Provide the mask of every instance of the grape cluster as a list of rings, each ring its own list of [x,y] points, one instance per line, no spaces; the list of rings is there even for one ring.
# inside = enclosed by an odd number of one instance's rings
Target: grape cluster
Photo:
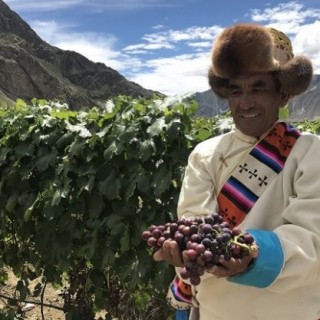
[[[183,256],[186,265],[181,269],[180,274],[183,279],[190,279],[190,284],[197,285],[201,282],[200,277],[207,269],[211,269],[214,265],[219,265],[219,260],[222,255],[226,261],[232,258],[242,258],[250,253],[251,257],[257,255],[258,249],[254,242],[254,238],[247,232],[243,232],[237,227],[232,228],[228,222],[223,221],[223,219],[217,212],[202,218],[188,219],[181,219],[175,222],[167,223],[164,225],[152,225],[141,234],[142,239],[146,241],[149,247],[156,251],[161,248],[164,242],[168,239],[175,240],[178,244]]]

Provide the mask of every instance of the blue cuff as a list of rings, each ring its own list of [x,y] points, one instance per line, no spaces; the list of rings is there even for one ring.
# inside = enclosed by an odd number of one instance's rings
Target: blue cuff
[[[188,320],[189,318],[189,312],[186,310],[177,310],[175,316],[175,320]]]
[[[259,254],[247,271],[241,274],[228,278],[228,281],[240,284],[261,288],[265,288],[272,284],[277,277],[281,271],[284,263],[284,254],[281,243],[278,237],[275,233],[271,231],[261,230],[247,230],[254,238],[256,243],[259,247]]]

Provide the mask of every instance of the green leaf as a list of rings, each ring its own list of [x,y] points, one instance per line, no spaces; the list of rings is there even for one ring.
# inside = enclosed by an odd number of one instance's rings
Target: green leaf
[[[60,214],[61,213],[61,209],[58,207],[47,206],[47,207],[43,209],[42,213],[43,215],[46,219],[51,220],[56,216],[57,212]]]
[[[5,210],[6,209],[9,213],[13,212],[14,209],[18,201],[18,197],[16,193],[15,193],[11,195],[8,200],[6,204]]]
[[[142,311],[145,310],[147,305],[151,299],[151,296],[146,292],[140,291],[136,291],[138,292],[134,292],[133,296],[135,305],[136,306],[138,310]]]
[[[96,218],[98,218],[104,207],[104,203],[101,194],[97,192],[93,192],[95,193],[91,193],[88,200],[88,209],[91,217]]]
[[[34,151],[34,146],[29,142],[24,142],[17,144],[14,149],[16,154],[17,155],[21,157],[27,156],[28,155],[32,155]]]
[[[170,187],[171,181],[172,180],[171,171],[169,170],[168,169],[165,164],[163,164],[159,166],[159,167],[156,171],[153,176],[153,180],[152,185],[154,189],[155,195],[158,196],[160,195],[166,190]]]
[[[125,228],[125,231],[124,231],[122,236],[120,240],[120,247],[121,253],[124,253],[130,250],[130,237],[128,224]]]
[[[62,135],[61,135],[59,139],[57,139],[56,144],[58,148],[64,148],[72,142],[74,137],[73,134],[68,132],[69,133],[66,133]]]
[[[105,160],[109,160],[112,159],[113,155],[117,154],[117,145],[115,141],[113,141],[104,152],[103,155]]]
[[[32,206],[28,208],[27,209],[24,213],[24,221],[27,222],[29,221],[32,215],[33,210],[33,206]]]
[[[60,203],[61,199],[61,191],[57,189],[54,194],[52,200],[51,204],[52,206],[56,206]]]
[[[46,154],[42,156],[36,161],[35,165],[38,170],[43,171],[47,169],[50,166],[55,164],[57,159],[57,151],[53,150],[52,149],[51,153]]]
[[[118,215],[114,212],[113,211],[111,215],[110,212],[107,212],[108,215],[106,219],[106,224],[110,229],[110,235],[117,236],[117,238],[118,238],[118,235],[122,233],[124,228],[124,224],[122,221],[122,217]],[[117,243],[119,243],[119,239],[118,239],[117,239]]]
[[[86,143],[85,140],[83,140],[75,139],[71,145],[70,146],[69,154],[70,157],[74,157],[76,155],[83,155],[83,151],[84,151]]]
[[[133,195],[136,188],[136,181],[134,178],[129,184],[126,190],[125,195],[124,197],[127,202]]]
[[[151,187],[150,184],[150,176],[145,172],[141,172],[136,179],[137,183],[137,186],[139,190],[145,193],[147,193],[149,192]]]
[[[77,113],[74,111],[63,109],[61,110],[52,110],[50,111],[50,115],[55,118],[61,119],[65,119],[68,120],[70,118],[76,117]]]
[[[113,250],[109,247],[110,248],[106,248],[106,250],[104,252],[101,263],[101,267],[104,268],[109,268],[114,265],[115,259],[115,254]]]
[[[140,112],[140,113],[144,113],[146,111],[146,107],[145,105],[141,103],[138,103],[134,106],[135,110],[136,110]]]
[[[8,153],[9,155],[11,150],[12,151],[10,148],[6,147],[1,147],[0,158],[0,163],[6,161]]]
[[[139,149],[138,151],[143,162],[148,160],[156,151],[156,147],[153,140],[144,140],[146,141],[142,141],[139,145]]]
[[[121,184],[117,176],[115,171],[111,169],[108,175],[104,180],[99,183],[99,189],[100,193],[106,196],[109,200],[113,200],[119,196]]]
[[[73,125],[68,122],[67,123],[67,128],[69,131],[77,133],[80,137],[84,138],[88,138],[92,136],[91,135],[90,131],[86,128],[84,124],[81,124]]]
[[[18,108],[22,107],[26,107],[27,105],[27,103],[22,99],[18,98],[17,100],[16,98],[15,106]]]
[[[288,118],[290,114],[290,111],[287,105],[286,107],[280,108],[279,111],[279,119],[286,119]]]

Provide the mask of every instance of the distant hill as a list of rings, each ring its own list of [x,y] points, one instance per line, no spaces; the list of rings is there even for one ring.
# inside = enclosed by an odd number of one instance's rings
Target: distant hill
[[[293,98],[289,103],[290,113],[290,119],[296,120],[300,120],[305,118],[308,119],[313,119],[320,118],[320,75],[314,75],[313,80],[308,90],[303,94]]]
[[[75,52],[62,50],[47,43],[40,38],[23,19],[9,8],[4,2],[0,0],[0,100],[11,102],[19,98],[28,101],[33,98],[40,98],[49,100],[58,99],[69,104],[72,110],[86,106],[100,105],[109,98],[120,95],[126,95],[134,97],[151,97],[155,94],[164,96],[160,93],[148,90],[133,82],[129,81],[115,70],[101,63],[95,63]]]
[[[299,121],[305,119],[315,119],[320,118],[320,75],[314,75],[313,79],[308,90],[304,93],[296,97],[292,98],[289,102],[289,108],[290,112],[289,119],[293,121],[295,120]],[[207,90],[207,91],[195,93],[195,98],[199,105],[197,112],[197,116],[209,117],[223,113],[228,110],[228,105],[226,100],[221,99],[214,94],[212,90]]]

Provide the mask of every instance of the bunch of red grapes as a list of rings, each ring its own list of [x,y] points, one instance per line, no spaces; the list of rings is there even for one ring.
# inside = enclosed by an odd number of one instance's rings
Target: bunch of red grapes
[[[190,283],[197,286],[201,281],[200,276],[204,274],[206,270],[218,265],[221,255],[227,261],[233,258],[242,258],[247,255],[256,256],[258,252],[258,248],[254,243],[254,238],[247,232],[243,232],[237,227],[232,228],[228,222],[223,221],[223,217],[216,213],[201,218],[189,219],[181,219],[175,222],[166,223],[165,225],[152,225],[142,233],[142,239],[155,251],[161,248],[164,242],[168,239],[175,240],[178,244],[184,258],[185,265],[181,270],[180,274],[183,279],[190,279]]]

